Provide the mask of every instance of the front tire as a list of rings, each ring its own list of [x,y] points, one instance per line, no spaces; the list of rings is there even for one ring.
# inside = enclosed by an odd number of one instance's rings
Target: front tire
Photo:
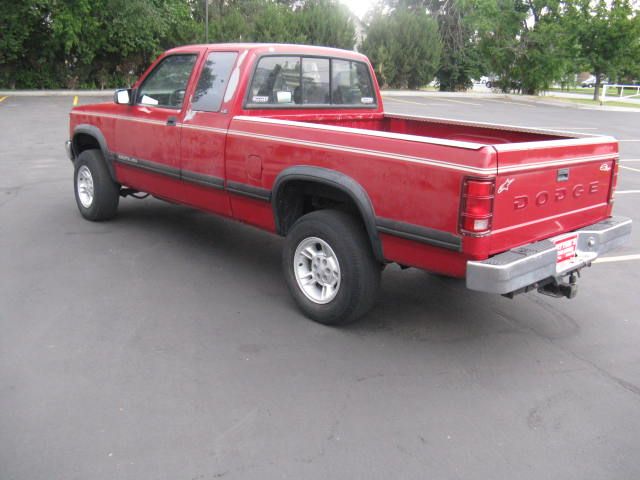
[[[74,189],[76,202],[79,210],[83,217],[92,221],[101,221],[113,218],[116,214],[119,202],[119,185],[113,181],[100,151],[92,149],[81,152],[74,164]]]
[[[375,302],[379,286],[381,270],[379,262],[375,259],[364,228],[356,218],[343,212],[332,210],[318,210],[303,216],[292,227],[286,237],[283,254],[283,266],[286,282],[295,301],[304,314],[315,321],[327,325],[343,325],[353,322],[370,310]]]

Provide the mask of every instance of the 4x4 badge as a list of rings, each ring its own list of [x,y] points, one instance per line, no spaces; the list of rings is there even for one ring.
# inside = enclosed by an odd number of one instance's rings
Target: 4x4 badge
[[[611,170],[611,166],[607,163],[603,163],[602,165],[601,163],[599,170],[605,172],[607,172]]]

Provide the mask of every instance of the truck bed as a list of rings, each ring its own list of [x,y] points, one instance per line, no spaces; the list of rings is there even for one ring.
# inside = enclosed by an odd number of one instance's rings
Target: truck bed
[[[616,168],[617,144],[613,138],[576,133],[452,120],[375,113],[338,115],[314,112],[307,115],[252,117],[253,132],[298,139],[294,155],[309,164],[334,163],[371,191],[392,191],[393,195],[382,198],[375,195],[371,198],[377,214],[384,219],[394,215],[400,222],[459,235],[457,212],[461,201],[460,186],[465,178],[487,178],[494,182],[492,226],[490,234],[483,236],[462,236],[460,248],[467,258],[480,259],[529,243],[545,239],[595,223],[610,216],[612,204],[610,198]],[[386,252],[392,253],[396,239],[386,238]],[[430,260],[426,254],[421,267],[429,269]],[[251,117],[235,117],[242,123]],[[464,275],[461,263],[456,275]]]
[[[589,136],[571,132],[555,132],[538,129],[492,124],[480,122],[467,122],[443,118],[384,114],[367,117],[332,117],[308,119],[301,118],[297,120],[328,125],[369,130],[394,134],[410,135],[455,141],[474,143],[485,145],[496,145],[510,143],[517,143],[569,139]]]

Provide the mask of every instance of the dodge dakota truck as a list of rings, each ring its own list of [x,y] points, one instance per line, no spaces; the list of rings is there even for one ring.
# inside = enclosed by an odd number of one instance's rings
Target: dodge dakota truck
[[[116,214],[120,197],[147,195],[244,222],[284,237],[282,264],[285,281],[297,305],[309,318],[325,324],[345,324],[361,316],[374,305],[382,271],[388,262],[464,279],[469,289],[510,296],[532,290],[558,297],[575,296],[577,273],[597,257],[630,239],[631,219],[612,216],[618,167],[618,145],[612,137],[385,113],[376,77],[367,57],[354,52],[320,47],[273,44],[209,44],[178,47],[161,55],[131,88],[116,90],[113,102],[74,107],[70,113],[70,138],[65,145],[74,167],[74,197],[81,215],[92,222],[110,219]]]

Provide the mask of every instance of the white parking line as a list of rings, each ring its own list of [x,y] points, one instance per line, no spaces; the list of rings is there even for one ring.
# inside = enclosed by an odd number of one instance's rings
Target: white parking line
[[[640,169],[630,167],[621,165],[620,168],[627,170],[628,170],[640,173]]]
[[[640,142],[640,139],[621,139],[619,140],[617,141],[619,142]]]
[[[418,102],[406,100],[399,99],[394,97],[388,97],[384,100],[386,101],[390,100],[393,102],[403,103],[416,105],[425,106],[438,106],[445,105],[442,103],[430,103]]]
[[[434,100],[438,103],[428,103],[411,101],[402,99],[402,100],[391,96],[387,96],[385,100],[390,100],[394,102],[413,104],[423,106],[440,106],[445,104],[442,102],[450,102],[468,105],[481,106],[481,104],[464,101],[456,100],[440,97],[436,99],[428,99],[433,102]]]
[[[522,102],[512,101],[493,99],[483,98],[482,100],[484,101],[501,103],[505,104],[521,106],[524,106],[529,108],[533,108],[535,106],[530,104]],[[533,128],[539,128],[537,127],[530,127]]]
[[[448,98],[439,97],[439,100],[444,101],[452,102],[454,103],[470,105],[475,106],[482,106],[481,104],[464,101],[450,99]]]
[[[629,255],[610,257],[598,258],[592,262],[594,263],[606,263],[619,262],[636,260],[640,260],[640,254],[633,254]]]
[[[616,195],[621,194],[625,194],[640,193],[640,190],[632,190],[620,191],[616,190],[615,193]]]
[[[529,127],[532,128],[538,129],[559,130],[569,131],[586,130],[598,130],[598,128],[596,127],[578,127],[558,126],[537,126],[533,127]]]
[[[620,162],[624,162],[622,163],[629,162],[640,162],[640,159],[620,159]]]

